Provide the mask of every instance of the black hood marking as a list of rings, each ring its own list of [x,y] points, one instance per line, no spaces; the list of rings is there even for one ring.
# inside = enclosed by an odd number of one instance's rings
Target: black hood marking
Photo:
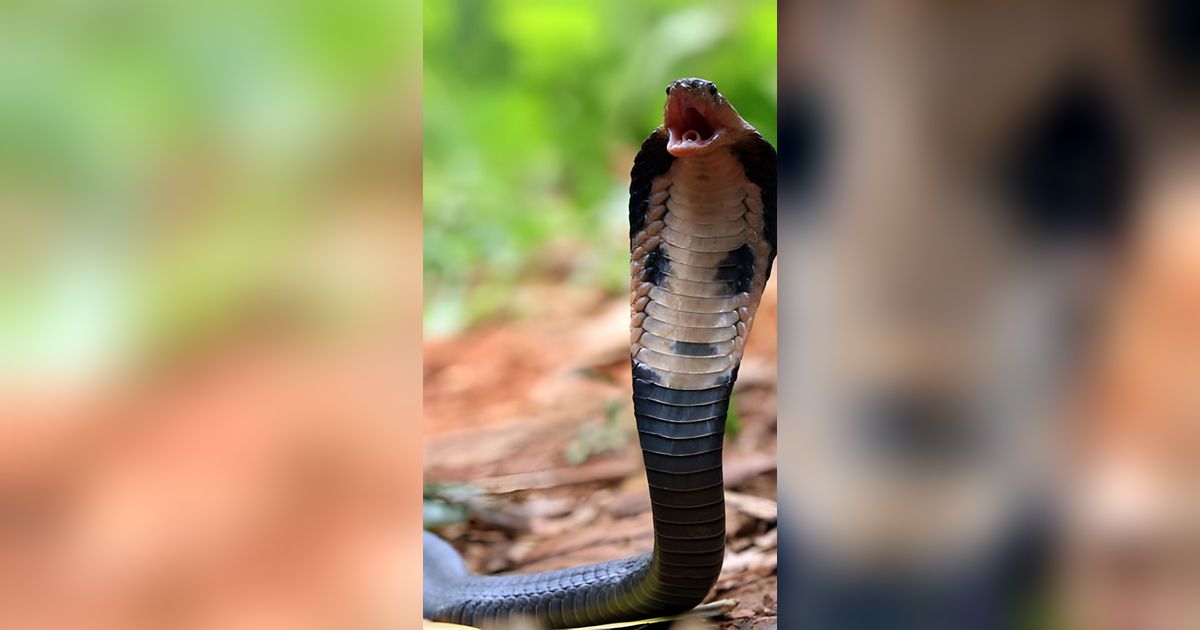
[[[663,253],[661,244],[647,255],[644,267],[642,273],[641,280],[650,282],[657,286],[662,286],[665,273],[670,262]]]
[[[667,151],[668,133],[662,128],[655,130],[643,143],[635,158],[631,173],[629,209],[631,250],[633,238],[644,228],[653,182],[656,178],[669,170],[675,158]]]
[[[735,293],[746,293],[750,291],[755,271],[755,254],[749,245],[744,244],[732,251],[719,264],[724,268],[735,270],[720,279],[728,282]]]
[[[746,177],[760,188],[763,206],[764,237],[771,248],[766,262],[766,273],[769,278],[772,262],[775,258],[777,246],[777,156],[775,148],[756,132],[732,145],[733,153],[745,170]]]

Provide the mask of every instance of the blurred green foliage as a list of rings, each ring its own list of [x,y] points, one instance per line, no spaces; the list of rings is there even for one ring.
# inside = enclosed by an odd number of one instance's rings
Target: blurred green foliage
[[[473,500],[485,494],[483,490],[466,484],[448,483],[426,483],[423,489],[423,502],[422,519],[424,528],[434,528],[467,521],[470,517],[471,512],[468,504]]]
[[[740,408],[738,398],[736,394],[731,394],[728,409],[726,420],[725,433],[726,440],[731,443],[736,441],[740,434],[741,428]]]
[[[605,405],[604,412],[605,418],[603,424],[585,424],[579,431],[577,438],[567,445],[564,451],[564,457],[571,466],[582,465],[592,457],[615,449],[635,438],[637,434],[629,429],[630,425],[624,421],[624,403],[613,399]]]
[[[387,0],[227,2],[16,0],[0,5],[0,241],[6,263],[0,276],[0,350],[13,372],[104,372],[116,360],[214,332],[273,282],[285,250],[292,251],[323,220],[338,213],[324,194],[361,172],[361,154],[377,150],[405,106],[415,128],[419,72],[420,4]]]
[[[674,78],[694,76],[713,80],[746,119],[775,143],[776,3],[772,1],[590,0],[440,0],[424,4],[424,161],[426,334],[445,334],[497,313],[520,315],[520,303],[512,298],[514,286],[530,278],[596,284],[616,293],[627,286],[627,175],[639,143],[660,123],[665,85]]]

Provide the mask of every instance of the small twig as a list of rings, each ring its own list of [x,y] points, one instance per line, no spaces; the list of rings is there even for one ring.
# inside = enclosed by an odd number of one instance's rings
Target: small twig
[[[550,488],[596,482],[611,481],[622,479],[638,472],[640,466],[637,462],[626,459],[615,459],[606,461],[600,461],[582,466],[506,475],[482,479],[472,484],[493,494],[505,494],[525,490]]]
[[[683,614],[639,620],[598,625],[576,628],[572,630],[612,630],[674,621],[686,618],[695,618],[706,619],[726,615],[738,605],[738,599],[724,599],[699,606]],[[425,630],[478,630],[472,627],[440,622],[432,622],[427,620],[423,622]]]
[[[727,503],[739,512],[756,519],[770,523],[774,523],[777,519],[777,505],[776,501],[762,497],[730,491],[726,491],[725,496]]]

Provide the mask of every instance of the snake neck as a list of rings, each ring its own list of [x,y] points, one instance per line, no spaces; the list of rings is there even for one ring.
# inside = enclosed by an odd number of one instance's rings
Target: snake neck
[[[716,581],[723,561],[725,530],[722,470],[722,444],[729,398],[769,266],[769,248],[763,237],[762,191],[746,177],[744,167],[729,149],[677,160],[652,183],[643,229],[631,241],[631,351],[635,414],[648,481],[655,528],[655,548],[648,582],[652,588],[671,588],[658,598],[678,597],[681,609],[697,604]]]

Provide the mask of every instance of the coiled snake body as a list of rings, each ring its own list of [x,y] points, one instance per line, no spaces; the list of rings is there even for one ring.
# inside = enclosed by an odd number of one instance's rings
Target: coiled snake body
[[[775,254],[776,150],[741,118],[710,81],[683,78],[669,85],[663,124],[645,140],[633,164],[630,187],[631,339],[634,411],[648,479],[654,526],[654,551],[649,554],[558,571],[500,576],[473,575],[451,545],[426,532],[424,542],[424,614],[428,619],[492,626],[518,614],[547,627],[570,627],[652,617],[686,611],[702,601],[718,577],[723,561],[725,532],[722,469],[722,445],[727,408],[743,350]]]

